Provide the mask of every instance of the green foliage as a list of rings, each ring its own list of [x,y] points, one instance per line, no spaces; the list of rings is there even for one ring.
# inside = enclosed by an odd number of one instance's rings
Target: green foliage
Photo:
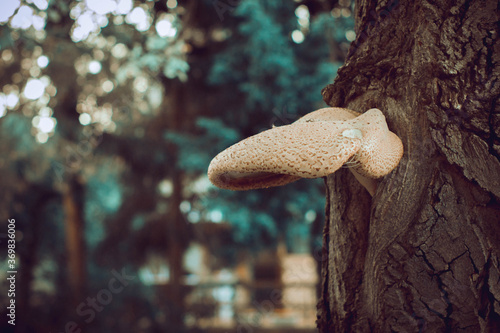
[[[233,238],[235,242],[245,246],[247,249],[256,251],[274,244],[276,239],[280,234],[275,219],[272,214],[272,212],[267,210],[268,206],[262,203],[263,196],[261,191],[257,191],[233,194],[228,191],[223,191],[216,196],[207,196],[202,198],[202,205],[208,209],[215,209],[220,211],[233,228]]]
[[[2,27],[0,30],[0,51],[11,47],[15,44],[14,43],[11,36],[10,28],[8,27]]]
[[[136,46],[132,49],[131,54],[126,64],[124,64],[117,74],[117,82],[123,82],[132,75],[134,76],[141,73],[144,69],[156,73],[161,73],[170,79],[178,78],[182,81],[186,81],[189,68],[189,64],[187,63],[182,51],[183,42],[172,42],[167,39],[156,36],[150,36],[145,41],[146,47]]]
[[[27,276],[31,270],[46,270],[39,258],[47,259],[57,271],[51,275],[55,295],[39,293],[40,306],[31,305],[30,312],[44,331],[59,331],[75,311],[67,306],[67,289],[58,288],[58,283],[68,280],[65,225],[68,215],[62,201],[70,179],[81,179],[82,187],[75,200],[84,208],[84,237],[88,252],[89,290],[99,291],[109,282],[109,270],[124,264],[135,276],[151,250],[167,256],[177,203],[189,203],[179,224],[187,228],[175,235],[180,244],[189,244],[192,231],[207,223],[221,223],[231,238],[216,234],[195,239],[207,245],[219,237],[223,246],[214,251],[236,260],[239,249],[254,251],[276,246],[278,239],[285,238],[291,252],[305,252],[311,235],[311,222],[306,215],[323,215],[324,199],[322,180],[302,180],[280,188],[243,192],[223,191],[210,186],[194,192],[195,181],[206,180],[206,172],[212,157],[227,147],[274,124],[284,125],[323,105],[320,92],[326,84],[331,83],[343,59],[333,55],[331,46],[346,42],[345,29],[352,29],[352,21],[323,13],[311,18],[309,29],[300,27],[295,14],[297,1],[233,0],[221,19],[214,8],[212,0],[193,1],[178,11],[165,8],[165,2],[151,1],[134,2],[134,8],[144,8],[151,22],[150,30],[139,31],[121,15],[110,13],[103,15],[108,22],[77,42],[71,38],[78,22],[74,9],[87,3],[82,1],[51,0],[47,10],[37,10],[34,3],[22,2],[47,19],[43,33],[30,29],[12,28],[8,23],[0,27],[0,59],[13,58],[0,64],[0,83],[5,93],[15,92],[20,102],[0,115],[2,187],[9,195],[0,207],[3,218],[19,217],[25,237],[21,248]],[[158,318],[156,289],[134,283],[122,294],[113,296],[115,300],[86,330],[94,332],[128,331],[143,318]],[[176,17],[173,25],[180,31],[174,38],[162,38],[156,33],[155,25],[166,12]],[[23,95],[27,80],[43,78],[47,84],[43,98],[28,101]],[[32,119],[43,111],[58,122],[54,130],[44,137]],[[159,186],[179,179],[182,187],[161,193]],[[303,29],[306,39],[300,44],[295,43],[290,36],[297,29]],[[171,328],[154,321],[150,331],[165,331]],[[140,313],[124,323],[119,320],[122,313]],[[221,212],[222,221],[210,221],[212,211]],[[189,220],[189,212],[199,213],[199,225]],[[50,60],[46,67],[36,65],[43,54]],[[56,320],[46,314],[47,310],[63,314]],[[115,48],[121,43],[125,55],[115,55]],[[90,71],[91,62],[102,69]],[[219,31],[225,38],[213,38]],[[172,118],[180,125],[174,128]],[[141,304],[139,312],[133,305]]]
[[[120,174],[117,172],[121,171],[115,167],[111,161],[109,161],[98,166],[94,175],[87,180],[87,202],[97,204],[99,209],[105,214],[113,214],[119,209],[122,202],[122,198],[123,186],[119,178]]]
[[[312,19],[310,32],[302,44],[295,44],[290,37],[292,31],[299,27],[294,12],[296,5],[288,1],[241,1],[233,14],[239,21],[233,34],[225,44],[224,51],[216,55],[208,80],[209,84],[223,88],[219,91],[225,92],[219,99],[229,107],[220,105],[230,110],[221,117],[226,118],[225,123],[240,129],[246,137],[269,127],[273,123],[284,125],[296,119],[300,116],[321,106],[321,89],[332,81],[341,62],[330,62],[329,38],[336,23],[329,13],[321,14]],[[324,196],[317,182],[307,181],[287,185],[286,188],[264,191],[256,191],[258,200],[252,200],[253,194],[248,193],[228,194],[222,190],[217,203],[211,202],[204,203],[209,207],[213,205],[231,207],[227,212],[231,217],[238,210],[239,215],[229,218],[243,234],[253,228],[258,228],[271,238],[277,235],[271,225],[286,231],[289,226],[307,233],[308,227],[293,227],[299,225],[304,226],[304,214],[311,209],[321,215],[324,205]],[[242,203],[244,210],[231,206],[234,201]]]
[[[290,112],[296,113],[298,104],[295,84],[298,76],[295,59],[288,30],[275,21],[277,16],[288,16],[290,20],[293,15],[293,7],[287,3],[279,1],[281,5],[275,4],[272,9],[266,11],[266,3],[261,1],[242,1],[234,13],[242,19],[234,36],[229,41],[227,49],[224,53],[217,55],[210,79],[211,84],[222,84],[231,85],[238,88],[245,96],[242,121],[247,122],[249,115],[276,107],[281,109],[287,105]]]
[[[31,152],[36,148],[34,138],[25,134],[31,130],[31,124],[29,119],[19,114],[13,114],[6,118],[0,123],[1,131],[6,134],[6,139],[10,140],[11,147],[10,147],[13,151],[17,151],[21,153],[27,153]]]
[[[205,173],[212,158],[219,152],[238,140],[239,136],[236,130],[225,126],[221,120],[201,117],[196,120],[197,127],[203,130],[203,134],[196,135],[181,133],[173,131],[168,131],[164,134],[167,141],[174,143],[179,147],[179,156],[177,161],[177,165],[180,169],[191,172]]]
[[[95,248],[105,237],[105,229],[102,220],[107,216],[113,216],[120,208],[123,202],[124,186],[121,179],[121,171],[112,160],[106,159],[101,159],[94,167],[93,171],[87,173],[87,178],[85,196],[85,205],[84,209],[86,226],[86,239],[91,249]]]

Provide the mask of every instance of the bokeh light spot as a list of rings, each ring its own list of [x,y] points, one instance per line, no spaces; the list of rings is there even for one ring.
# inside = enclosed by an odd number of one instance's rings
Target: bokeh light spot
[[[48,7],[48,1],[46,0],[33,0],[33,2],[38,9],[42,10],[46,10]]]
[[[88,66],[88,69],[91,74],[97,74],[101,71],[102,67],[101,63],[98,61],[94,60],[90,62]]]
[[[134,83],[134,88],[139,92],[143,93],[147,90],[148,86],[148,82],[146,78],[141,76],[135,79],[133,85]]]
[[[300,19],[309,19],[310,15],[308,8],[304,5],[301,5],[297,7],[295,11],[295,15]]]
[[[167,7],[171,9],[172,9],[176,8],[178,4],[177,1],[178,0],[168,0],[167,3]]]
[[[37,65],[41,68],[46,68],[48,66],[49,62],[49,60],[47,56],[43,55],[37,58]]]
[[[145,31],[149,29],[150,25],[148,14],[146,12],[142,7],[135,7],[128,15],[127,13],[126,19],[127,23],[129,23],[135,25],[137,30],[140,31]]]
[[[173,37],[177,34],[177,30],[172,24],[169,20],[164,19],[157,22],[155,26],[157,32],[160,37]]]
[[[116,8],[116,13],[122,15],[127,14],[132,10],[133,4],[132,0],[118,0]]]
[[[29,28],[32,24],[33,18],[33,9],[28,6],[24,5],[19,8],[16,15],[12,18],[11,24],[13,28],[19,28],[25,30]]]
[[[82,113],[81,115],[80,113],[79,120],[80,124],[84,125],[85,126],[90,124],[92,119],[91,120],[91,116],[87,113]]]
[[[291,35],[292,39],[295,43],[299,44],[303,42],[305,38],[304,34],[299,30],[294,30]]]
[[[192,223],[197,223],[201,220],[201,216],[199,212],[195,211],[191,211],[187,216],[188,221]]]
[[[114,57],[119,59],[124,57],[127,55],[128,51],[128,49],[126,45],[122,43],[117,43],[111,50],[111,52]]]
[[[305,216],[304,216],[307,223],[312,223],[316,219],[317,215],[315,211],[313,210],[308,210],[305,214]]]
[[[161,195],[168,198],[169,197],[172,195],[173,191],[173,185],[171,181],[167,179],[163,179],[158,185],[158,189]]]
[[[49,107],[44,107],[40,109],[39,114],[40,116],[49,117],[53,114],[53,112],[51,108]]]
[[[347,31],[346,31],[345,35],[347,40],[351,42],[355,40],[356,36],[356,34],[353,30],[349,30]]]
[[[217,223],[218,223],[222,222],[223,218],[223,215],[221,211],[219,210],[214,210],[209,212],[209,218],[212,222]]]
[[[35,116],[33,119],[32,124],[36,127],[42,132],[45,133],[49,133],[53,131],[56,125],[56,121],[55,119],[51,117],[41,116]]]
[[[33,15],[32,18],[32,26],[38,31],[42,31],[44,28],[46,23],[45,18],[41,17],[42,16]]]
[[[107,80],[103,82],[102,87],[103,91],[107,93],[111,92],[114,88],[114,85],[112,81],[108,80]]]
[[[188,201],[182,201],[179,206],[180,211],[183,213],[188,213],[191,209],[191,203]]]
[[[43,143],[47,142],[48,138],[49,137],[47,133],[42,132],[38,132],[36,136],[36,139],[39,143]]]
[[[10,62],[13,58],[13,54],[11,50],[7,49],[3,51],[1,55],[2,60],[4,60],[6,62]]]
[[[45,90],[45,86],[43,82],[41,80],[37,79],[29,79],[26,85],[23,93],[26,98],[33,100],[35,100],[39,98],[44,94]]]
[[[18,96],[16,93],[11,93],[7,95],[5,99],[5,103],[7,107],[12,109],[13,108],[17,105],[19,101],[19,97]]]
[[[16,9],[19,8],[20,4],[20,0],[9,0],[7,1],[5,0],[0,3],[0,23],[7,22],[11,16],[15,13]]]
[[[87,7],[96,13],[100,15],[105,15],[114,11],[115,10],[117,5],[115,1],[109,0],[86,0],[86,3]]]

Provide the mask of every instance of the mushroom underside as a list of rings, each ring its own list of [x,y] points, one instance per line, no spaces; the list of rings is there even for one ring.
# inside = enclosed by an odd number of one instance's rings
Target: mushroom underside
[[[231,172],[226,172],[219,175],[212,180],[217,187],[232,190],[246,190],[258,188],[266,188],[284,185],[301,179],[301,177],[283,174],[268,172],[245,172],[229,171]]]

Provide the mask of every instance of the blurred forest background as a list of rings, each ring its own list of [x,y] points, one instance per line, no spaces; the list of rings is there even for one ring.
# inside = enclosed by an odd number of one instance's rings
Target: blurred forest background
[[[7,324],[7,219],[16,220],[16,328],[18,332],[261,332],[315,331],[315,288],[318,284],[317,264],[321,259],[321,243],[325,200],[322,180],[303,180],[281,188],[244,192],[221,191],[210,184],[205,173],[211,158],[231,144],[270,127],[284,125],[313,110],[324,106],[320,89],[332,82],[355,35],[351,0],[177,0],[145,1],[118,0],[0,0],[0,216],[2,333],[12,327]]]

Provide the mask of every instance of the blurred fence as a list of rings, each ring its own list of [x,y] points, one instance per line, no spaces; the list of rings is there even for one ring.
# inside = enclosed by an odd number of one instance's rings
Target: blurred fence
[[[215,283],[202,283],[195,286],[188,295],[186,299],[186,325],[195,331],[199,329],[205,332],[243,332],[247,333],[270,332],[276,333],[281,332],[316,332],[316,283],[244,283],[240,282],[228,283]]]

